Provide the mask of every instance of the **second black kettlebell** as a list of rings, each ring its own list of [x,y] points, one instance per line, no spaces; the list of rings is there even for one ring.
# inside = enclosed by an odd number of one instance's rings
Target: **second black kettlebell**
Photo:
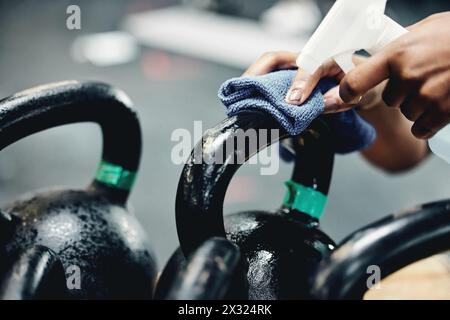
[[[240,266],[240,252],[238,247],[230,241],[224,238],[211,238],[204,242],[188,259],[184,269],[180,269],[176,274],[172,274],[174,280],[167,292],[166,300],[216,300],[226,298],[229,286],[235,281],[243,280],[234,276]]]
[[[315,272],[311,273],[311,297],[315,299],[362,299],[367,291],[374,285],[378,285],[382,287],[382,283],[375,283],[374,280],[380,281],[391,274],[412,263],[450,249],[450,200],[444,200],[425,204],[406,211],[388,216],[366,226],[350,234],[341,242],[333,253],[321,261]]]
[[[51,84],[23,91],[0,101],[0,149],[34,133],[61,125],[80,122],[94,122],[100,125],[103,135],[103,149],[102,160],[93,182],[86,189],[72,189],[56,188],[27,195],[3,208],[6,218],[2,219],[0,228],[7,231],[1,238],[2,263],[8,265],[10,259],[24,264],[23,268],[31,268],[28,264],[37,259],[16,259],[36,245],[46,247],[59,257],[66,273],[68,284],[67,297],[83,299],[151,298],[156,277],[156,265],[145,232],[133,214],[127,211],[126,205],[138,168],[141,152],[141,134],[139,121],[128,97],[121,91],[101,83],[82,83],[70,81],[61,83]],[[9,291],[9,296],[21,296]]]
[[[7,261],[3,260],[2,270],[0,278],[0,299],[2,300],[63,299],[67,297],[67,289],[64,269],[58,256],[51,250],[45,247],[39,245],[35,245],[19,253],[15,257],[11,257]]]
[[[280,209],[274,212],[264,211],[247,211],[227,216],[224,224],[223,211],[224,199],[230,180],[242,163],[231,161],[237,157],[244,157],[245,161],[264,148],[277,141],[288,137],[270,117],[261,113],[251,113],[229,118],[208,131],[192,153],[184,168],[179,182],[176,203],[176,221],[181,250],[175,252],[162,275],[158,287],[157,294],[162,294],[172,280],[171,275],[174,269],[181,268],[185,263],[184,257],[189,256],[204,241],[212,236],[226,237],[239,246],[247,266],[246,275],[247,286],[243,286],[241,294],[250,299],[289,299],[306,298],[309,292],[308,287],[309,275],[320,261],[334,248],[334,242],[319,229],[318,219],[324,208],[330,183],[334,157],[331,133],[326,121],[321,118],[314,121],[309,128],[300,135],[292,138],[292,144],[296,154],[295,168],[291,179],[286,184],[288,189],[284,202]],[[252,151],[247,144],[231,143],[236,137],[236,132],[247,132],[250,128],[254,130],[260,142]],[[226,149],[231,144],[234,149],[226,153],[223,163],[203,161],[197,157],[210,158]],[[267,130],[267,143],[262,140],[261,129]],[[279,129],[279,135],[270,135],[271,129]]]

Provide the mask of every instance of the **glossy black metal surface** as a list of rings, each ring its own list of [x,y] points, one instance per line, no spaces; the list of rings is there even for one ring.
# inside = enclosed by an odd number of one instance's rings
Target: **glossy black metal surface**
[[[151,298],[156,274],[155,261],[150,252],[146,235],[136,218],[126,210],[126,201],[130,191],[113,187],[95,180],[86,190],[56,190],[42,191],[27,195],[3,209],[5,213],[17,218],[21,221],[14,229],[13,236],[3,244],[5,254],[8,258],[19,255],[35,245],[42,245],[52,250],[59,256],[65,270],[72,266],[77,266],[81,273],[81,287],[68,290],[70,298]],[[131,171],[136,171],[139,164],[141,149],[140,125],[129,99],[124,93],[105,84],[97,83],[82,83],[71,81],[62,83],[47,85],[27,90],[0,101],[0,145],[1,149],[22,138],[39,131],[64,124],[89,121],[99,123],[103,133],[103,159]]]
[[[2,273],[2,279],[0,283],[0,300],[6,300],[46,299],[63,299],[67,297],[66,281],[63,267],[57,255],[49,249],[42,246],[33,246],[21,253],[9,266],[6,272]]]
[[[368,275],[367,268],[373,265],[377,266],[381,272],[381,279],[414,262],[440,252],[450,249],[450,200],[426,204],[418,208],[387,217],[353,233],[345,239],[331,255],[320,263],[316,273],[312,275],[312,297],[319,299],[361,299],[368,289],[367,282]]]
[[[1,245],[5,243],[10,240],[14,233],[16,228],[20,222],[20,218],[19,220],[16,216],[11,215],[7,213],[2,210],[0,210],[0,257],[3,251]]]
[[[106,84],[90,82],[67,81],[32,88],[15,94],[0,101],[0,150],[24,137],[40,131],[61,125],[82,122],[94,122],[100,125],[103,135],[103,146],[102,159],[120,165],[129,171],[136,171],[139,165],[141,150],[141,131],[137,115],[132,107],[132,103],[125,93]],[[94,182],[92,187],[109,189],[108,193],[114,201],[125,203],[128,196],[128,192],[107,187],[106,185],[98,186],[98,182]]]
[[[247,298],[254,299],[290,299],[306,297],[308,292],[307,281],[310,273],[323,256],[333,249],[334,244],[332,240],[318,229],[318,220],[306,214],[285,207],[276,212],[251,211],[234,214],[223,218],[223,202],[230,180],[242,163],[235,163],[231,160],[242,156],[246,161],[253,155],[277,141],[289,137],[270,118],[263,114],[253,113],[227,119],[206,133],[201,142],[193,151],[184,168],[179,182],[176,205],[177,228],[182,252],[188,257],[203,241],[213,236],[226,237],[238,245],[248,267],[246,274],[248,287]],[[302,134],[292,139],[296,157],[296,161],[292,180],[326,194],[329,188],[334,156],[331,135],[327,125],[322,119],[318,119]],[[235,148],[226,154],[225,161],[221,163],[202,161],[198,157],[210,158],[226,149],[227,144],[239,130],[247,131],[254,128],[259,134],[259,129],[279,129],[279,135],[267,135],[269,139],[260,141],[253,151],[247,145],[245,149]],[[173,256],[171,261],[180,261],[179,257]],[[176,268],[169,264],[167,268]]]
[[[285,139],[289,137],[269,116],[257,113],[252,113],[227,119],[208,131],[203,137],[201,141],[193,150],[183,169],[178,186],[176,202],[176,213],[177,229],[183,254],[188,255],[207,239],[214,236],[225,237],[223,214],[223,206],[225,194],[232,177],[241,165],[253,155],[281,139]],[[295,151],[302,155],[297,157],[292,180],[314,188],[327,194],[330,182],[334,155],[331,144],[330,133],[325,123],[321,120],[316,120],[306,132],[294,140]],[[279,135],[268,135],[266,140],[260,141],[254,150],[240,150],[236,143],[233,150],[226,150],[230,141],[234,139],[238,131],[245,131],[253,129],[259,134],[259,129],[279,129]],[[212,159],[226,149],[225,158],[222,163],[209,163],[198,158]],[[239,164],[231,161],[237,157],[242,157],[246,160]]]
[[[166,299],[169,291],[172,287],[174,285],[175,277],[180,274],[185,270],[187,262],[182,252],[180,247],[178,247],[171,256],[166,264],[159,277],[156,286],[154,295],[154,299],[159,300]]]
[[[236,268],[238,268],[240,259],[240,253],[239,249],[236,245],[224,238],[213,238],[208,240],[197,249],[189,258],[186,265],[181,272],[176,275],[172,286],[168,292],[166,299],[173,300],[215,300],[224,298],[233,279]]]
[[[223,220],[223,203],[226,191],[232,177],[241,165],[233,162],[236,156],[244,153],[245,161],[259,150],[227,150],[222,163],[206,163],[205,159],[214,159],[216,154],[223,154],[227,141],[233,140],[238,130],[277,128],[274,123],[269,121],[268,117],[256,114],[250,114],[226,119],[213,128],[208,130],[202,138],[201,142],[196,145],[184,167],[179,181],[176,199],[176,219],[178,236],[183,253],[187,256],[206,240],[214,236],[225,237],[225,232]],[[276,141],[280,138],[275,136],[275,141],[269,140],[269,144]]]

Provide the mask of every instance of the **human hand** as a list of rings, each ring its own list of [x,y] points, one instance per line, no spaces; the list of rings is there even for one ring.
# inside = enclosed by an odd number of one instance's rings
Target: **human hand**
[[[408,28],[409,32],[387,46],[382,51],[362,62],[341,79],[339,95],[343,102],[349,103],[357,101],[360,97],[384,81],[389,80],[381,96],[388,106],[399,108],[406,118],[414,122],[411,131],[417,138],[428,139],[450,122],[450,12],[447,12],[431,16]],[[305,87],[314,86],[316,82],[315,75],[308,77]],[[339,107],[334,107],[334,111],[341,111]]]
[[[323,64],[312,76],[299,69],[291,87],[286,96],[286,102],[293,104],[301,104],[307,99],[314,89],[321,78],[328,77],[334,78],[339,82],[345,75],[332,59]],[[357,103],[346,103],[339,97],[339,85],[324,94],[325,106],[325,113],[344,111],[353,107],[357,106],[362,109],[369,109],[377,105],[384,104],[381,98],[381,93],[385,87],[385,82],[368,91]],[[296,62],[298,53],[282,51],[276,52],[268,52],[264,54],[257,60],[244,72],[243,76],[256,76],[265,74],[276,70],[289,69],[297,69]],[[357,65],[363,62],[366,58],[358,56],[354,56],[352,61]]]

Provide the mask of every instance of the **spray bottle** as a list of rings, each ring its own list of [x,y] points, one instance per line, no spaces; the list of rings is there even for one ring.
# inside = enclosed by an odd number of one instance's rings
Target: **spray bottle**
[[[372,55],[380,51],[388,44],[409,31],[384,14],[387,0],[337,0],[301,52],[297,59],[297,65],[312,75],[317,68],[329,58],[333,58],[345,73],[354,68],[352,58],[353,52],[363,49]],[[436,155],[450,163],[450,125],[436,133],[434,137],[429,140],[429,146]]]

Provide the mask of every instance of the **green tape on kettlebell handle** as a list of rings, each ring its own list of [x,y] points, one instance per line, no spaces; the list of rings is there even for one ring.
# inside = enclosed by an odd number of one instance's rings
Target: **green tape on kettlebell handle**
[[[114,164],[106,161],[102,161],[98,169],[96,176],[96,180],[104,184],[120,189],[126,190],[130,190],[133,185],[136,175],[136,173],[125,169],[119,165]]]
[[[284,182],[287,188],[287,192],[283,201],[283,205],[289,208],[308,214],[313,217],[319,219],[323,213],[327,200],[327,196],[320,192],[311,188],[295,182],[291,180]]]

